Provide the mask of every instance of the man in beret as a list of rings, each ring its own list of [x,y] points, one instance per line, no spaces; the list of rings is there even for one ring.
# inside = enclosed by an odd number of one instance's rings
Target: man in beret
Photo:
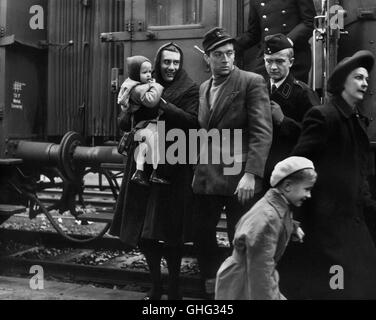
[[[234,65],[235,54],[234,47],[234,39],[223,28],[214,28],[204,36],[203,45],[205,52],[205,58],[210,68],[212,77],[200,86],[199,124],[203,131],[210,135],[218,136],[220,139],[209,139],[207,144],[200,150],[200,159],[194,173],[193,189],[197,197],[198,214],[196,226],[196,243],[198,250],[198,260],[202,277],[208,283],[212,285],[208,293],[213,293],[216,273],[221,262],[216,239],[216,227],[219,221],[223,208],[226,207],[227,228],[230,244],[233,239],[235,225],[239,219],[251,207],[251,200],[257,191],[260,191],[266,161],[272,140],[272,122],[269,97],[265,81],[262,76],[241,70]],[[233,159],[232,164],[228,163],[225,159]],[[205,163],[205,158],[210,160]],[[216,158],[221,159],[216,163]]]
[[[308,41],[312,36],[314,25],[314,18],[316,13],[314,4],[312,0],[251,0],[250,3],[248,25],[248,30],[243,34],[237,38],[237,51],[244,50],[258,44],[259,51],[256,57],[256,62],[254,71],[266,75],[263,62],[264,44],[264,40],[266,36],[278,33],[282,33],[286,35],[294,45],[296,61],[292,69],[294,76],[298,79],[306,83],[308,82],[308,75],[311,68],[311,49]]]
[[[376,250],[364,218],[365,212],[376,214],[375,202],[371,199],[366,178],[368,157],[370,146],[367,130],[368,121],[361,113],[361,104],[367,94],[369,74],[374,64],[374,55],[370,52],[365,50],[357,52],[352,56],[341,61],[336,67],[328,80],[328,91],[333,95],[326,104],[312,108],[305,117],[301,135],[292,155],[307,157],[314,162],[318,175],[318,179],[310,201],[306,207],[302,227],[306,235],[301,261],[295,260],[296,265],[303,271],[301,277],[303,292],[301,298],[318,299],[376,299]]]
[[[273,123],[273,141],[269,156],[266,165],[265,173],[266,191],[269,186],[269,177],[275,165],[280,161],[284,159],[290,154],[298,139],[301,131],[301,125],[304,115],[312,106],[321,104],[316,94],[303,82],[295,79],[290,69],[294,64],[294,49],[287,37],[282,34],[276,34],[265,37],[265,51],[264,56],[265,66],[268,76],[267,83],[270,95]]]

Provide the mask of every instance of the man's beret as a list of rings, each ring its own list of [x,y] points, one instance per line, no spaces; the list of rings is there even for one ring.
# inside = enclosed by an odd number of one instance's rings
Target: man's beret
[[[265,37],[265,46],[264,53],[270,55],[285,49],[292,48],[294,48],[292,44],[289,40],[284,34],[278,33],[279,34],[270,35]]]
[[[295,172],[300,171],[306,169],[315,169],[312,161],[306,158],[302,157],[298,157],[294,156],[295,157],[290,157],[278,163],[275,167],[273,171],[271,176],[270,183],[271,187],[275,187],[283,180]]]
[[[375,57],[370,51],[366,50],[357,51],[353,56],[345,58],[338,63],[328,80],[327,87],[328,92],[335,94],[339,94],[343,90],[343,86],[345,82],[348,75],[354,70],[358,68],[363,67],[370,72],[374,65]]]
[[[224,29],[219,27],[215,27],[207,32],[204,36],[203,43],[203,47],[205,52],[207,53],[220,46],[224,44],[229,42],[234,43],[236,40],[227,33]]]

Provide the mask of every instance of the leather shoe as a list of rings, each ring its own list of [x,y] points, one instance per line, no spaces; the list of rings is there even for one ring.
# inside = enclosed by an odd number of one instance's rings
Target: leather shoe
[[[146,176],[144,172],[140,170],[137,170],[132,177],[131,180],[133,182],[143,186],[148,187],[150,186],[149,182],[147,180]]]
[[[151,291],[146,294],[146,296],[142,299],[145,301],[161,300],[162,296],[162,294],[160,293],[154,293]]]
[[[170,181],[167,180],[163,178],[159,177],[158,176],[156,172],[157,171],[153,171],[150,178],[150,182],[153,183],[158,184],[169,185],[171,184]]]

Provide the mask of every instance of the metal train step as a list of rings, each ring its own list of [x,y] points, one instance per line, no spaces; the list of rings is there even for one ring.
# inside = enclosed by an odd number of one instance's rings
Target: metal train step
[[[91,188],[89,188],[85,187],[84,194],[84,195],[91,196],[96,197],[94,196],[100,197],[107,198],[105,197],[112,198],[113,200],[113,195],[111,191],[104,190],[100,190],[98,186]],[[61,195],[61,189],[46,189],[39,193],[42,195],[49,196],[57,195]]]
[[[107,223],[111,223],[113,219],[113,213],[111,212],[102,212],[98,211],[95,213],[88,213],[81,215],[76,219],[83,222],[88,222]],[[220,232],[225,232],[226,230],[226,220],[222,218],[219,222],[217,226],[217,231]]]
[[[84,196],[84,201],[94,206],[113,206],[115,205],[115,201],[113,199],[109,199],[101,198],[102,199],[96,198],[91,198]],[[41,194],[38,198],[44,203],[55,203],[60,200],[60,196],[58,197],[54,197],[42,195]]]
[[[84,194],[84,198],[86,203],[98,208],[95,213],[87,213],[80,216],[77,220],[84,222],[111,223],[113,218],[113,210],[115,203],[111,192],[102,191],[94,190],[89,190],[85,189]],[[61,195],[61,190],[55,189],[50,189],[40,193],[39,199],[44,203],[49,205],[55,203],[60,199]],[[226,232],[226,216],[223,212],[217,227],[217,231],[222,232]]]
[[[26,208],[22,206],[5,204],[0,204],[0,216],[11,216],[15,214],[17,214],[25,212]]]

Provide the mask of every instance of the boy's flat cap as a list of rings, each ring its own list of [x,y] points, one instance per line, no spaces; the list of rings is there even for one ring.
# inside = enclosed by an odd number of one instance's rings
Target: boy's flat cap
[[[278,163],[275,167],[271,175],[270,184],[273,188],[278,185],[281,181],[289,176],[294,173],[301,170],[308,169],[315,169],[312,161],[306,158],[293,156],[286,159]]]

